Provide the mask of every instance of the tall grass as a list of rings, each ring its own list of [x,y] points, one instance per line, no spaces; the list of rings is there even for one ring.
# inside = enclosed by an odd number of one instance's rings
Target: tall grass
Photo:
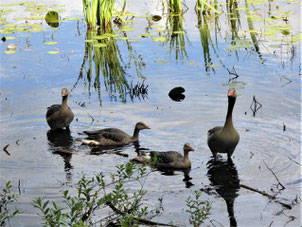
[[[111,25],[112,18],[114,10],[115,2],[115,0],[83,0],[83,10],[85,19],[87,23],[88,28],[91,29],[95,29],[99,27],[105,31],[107,27]],[[125,9],[127,0],[124,0],[122,8],[122,11],[126,10]]]
[[[181,1],[182,0],[167,0],[167,4],[168,6],[169,12],[176,13],[177,13],[177,14],[182,12]]]

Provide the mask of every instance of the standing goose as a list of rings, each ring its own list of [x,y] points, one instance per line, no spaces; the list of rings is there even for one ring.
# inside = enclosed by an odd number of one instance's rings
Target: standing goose
[[[47,108],[46,118],[47,122],[51,129],[51,130],[55,130],[65,128],[69,131],[69,126],[72,121],[73,121],[74,117],[74,115],[70,108],[69,108],[67,104],[68,96],[68,92],[67,88],[63,88],[61,92],[62,98],[62,104],[55,104]]]
[[[139,138],[139,131],[145,129],[150,129],[150,127],[146,125],[142,122],[138,122],[135,127],[134,131],[133,136],[128,135],[128,134],[121,130],[116,128],[109,128],[93,131],[84,131],[84,135],[85,134],[89,136],[85,139],[77,139],[80,141],[85,144],[91,145],[104,146],[110,146],[108,147],[117,146],[121,146],[134,142],[138,142]]]
[[[159,169],[186,169],[191,167],[191,163],[189,159],[189,152],[194,150],[190,144],[186,143],[183,148],[184,154],[184,155],[180,154],[180,153],[175,151],[159,152],[150,152],[150,155],[146,155],[141,157],[137,157],[132,160],[142,163],[146,163],[144,162],[150,163],[150,162],[156,167]]]
[[[208,137],[207,142],[210,149],[213,155],[214,159],[216,159],[217,153],[227,153],[228,157],[228,159],[230,159],[239,141],[240,137],[233,125],[232,116],[233,109],[236,101],[236,93],[235,89],[229,89],[228,94],[228,109],[224,126],[222,127],[218,126],[213,128],[208,131]]]

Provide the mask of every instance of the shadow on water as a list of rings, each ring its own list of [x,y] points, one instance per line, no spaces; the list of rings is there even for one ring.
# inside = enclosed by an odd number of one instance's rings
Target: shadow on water
[[[70,151],[71,148],[73,144],[73,137],[72,139],[70,130],[60,129],[62,130],[58,130],[54,131],[50,130],[47,133],[47,138],[49,142],[49,152],[50,150],[53,154],[57,154],[59,155],[63,158],[64,164],[64,170],[66,173],[66,182],[71,182],[72,180],[72,172],[73,166],[71,165],[72,151]]]
[[[182,172],[184,175],[183,182],[185,183],[185,187],[188,188],[192,187],[194,184],[191,182],[192,178],[190,177],[190,173],[191,169],[189,168],[187,169],[180,170],[168,169],[156,169],[161,172],[162,175],[168,176],[172,176],[177,175],[178,172]]]
[[[85,53],[78,78],[74,86],[75,88],[80,80],[84,80],[85,86],[86,86],[90,97],[92,85],[97,92],[100,103],[100,106],[102,104],[101,91],[101,83],[103,83],[111,101],[119,101],[126,103],[128,96],[132,102],[136,98],[140,100],[148,97],[148,85],[144,85],[144,81],[140,82],[140,81],[133,83],[133,81],[129,82],[129,74],[125,71],[129,68],[134,67],[136,71],[136,76],[140,79],[145,79],[142,75],[142,71],[145,65],[144,61],[140,55],[136,56],[135,52],[131,46],[125,31],[122,37],[114,33],[113,30],[108,28],[106,32],[95,31],[87,30],[85,44]],[[129,62],[125,63],[118,45],[117,37],[126,41],[129,59]]]
[[[212,158],[207,164],[208,166],[208,170],[207,174],[212,186],[213,186],[218,194],[225,200],[229,217],[230,222],[230,226],[237,226],[237,223],[234,212],[234,203],[235,199],[238,195],[237,193],[240,188],[240,179],[239,181],[237,170],[232,160],[231,159],[227,161],[217,159],[215,162]]]

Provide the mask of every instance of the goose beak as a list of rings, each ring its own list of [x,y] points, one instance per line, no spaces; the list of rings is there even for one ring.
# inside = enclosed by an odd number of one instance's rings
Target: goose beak
[[[150,127],[146,125],[145,128],[146,129],[152,129]]]

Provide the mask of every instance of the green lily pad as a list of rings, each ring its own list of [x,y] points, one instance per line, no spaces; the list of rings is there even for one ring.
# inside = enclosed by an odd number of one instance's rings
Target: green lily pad
[[[141,41],[138,39],[129,39],[128,41],[132,43],[139,42]]]
[[[125,26],[126,27],[122,27],[121,30],[121,31],[125,31],[125,32],[129,31],[133,31],[134,29],[131,27]]]
[[[59,54],[61,52],[59,51],[48,51],[49,54]]]
[[[7,39],[5,40],[12,40],[16,39],[16,37],[8,36],[4,37]]]
[[[51,42],[45,42],[42,44],[49,45],[55,45],[59,43],[55,41]]]
[[[100,48],[105,47],[108,45],[105,43],[96,43],[98,44],[94,44],[93,47],[97,47]]]
[[[7,50],[3,52],[6,54],[12,54],[16,53],[16,50]]]
[[[57,12],[55,11],[51,11],[47,12],[47,13],[45,17],[45,20],[48,25],[55,28],[59,27],[59,16]]]
[[[97,35],[93,37],[95,38],[93,39],[99,40],[106,39],[109,37],[105,35]]]
[[[156,22],[161,20],[163,18],[159,15],[154,15],[150,18],[154,21],[156,21]]]
[[[155,36],[157,34],[151,33],[145,33],[141,35],[138,37],[146,38]]]
[[[118,38],[117,36],[117,39],[124,40],[128,40],[130,38],[128,37],[123,37],[119,36]]]
[[[186,32],[183,31],[173,31],[173,34],[182,34]]]
[[[14,18],[14,20],[28,20],[30,18],[24,17],[18,17]]]
[[[280,32],[284,35],[289,35],[290,34],[289,30],[288,30],[285,29]]]
[[[165,42],[166,41],[166,37],[156,37],[152,39],[154,40],[152,41],[157,42]]]

